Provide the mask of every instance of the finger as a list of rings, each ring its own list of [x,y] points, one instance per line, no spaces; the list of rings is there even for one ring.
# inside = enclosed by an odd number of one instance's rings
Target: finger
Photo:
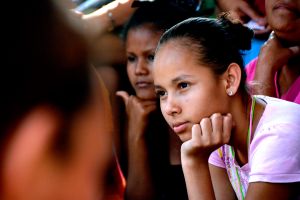
[[[129,95],[128,101],[127,99],[128,105],[132,106],[137,107],[144,110],[145,109],[147,109],[147,107],[151,107],[155,106],[155,107],[157,106],[157,102],[156,101],[148,100],[144,100],[137,97],[133,95],[131,95],[130,97]]]
[[[285,52],[290,53],[288,56],[291,57],[300,55],[300,46],[294,46],[290,47],[285,49],[287,49],[290,50]],[[274,31],[272,31],[270,35],[268,40],[272,40],[276,42],[276,43],[280,45],[280,42]]]
[[[243,22],[242,18],[243,18],[242,14],[243,15],[242,13],[237,11],[231,10],[230,12],[229,10],[230,16],[233,20],[237,20]]]
[[[269,33],[270,35],[271,29],[268,25],[266,28],[262,30],[258,30],[256,29],[254,30],[254,34],[258,36],[258,35],[261,36],[265,35],[266,37]]]
[[[206,144],[209,144],[212,137],[212,126],[211,119],[209,118],[203,118],[200,123],[201,130],[202,134],[203,142],[204,140]]]
[[[243,12],[260,25],[266,25],[266,20],[257,13],[247,2],[244,2],[244,3],[240,5],[242,6],[240,8],[242,12]]]
[[[142,105],[146,106],[157,105],[157,102],[156,101],[148,100],[141,100],[139,101],[143,104]]]
[[[212,130],[213,128],[212,132],[215,138],[218,139],[220,138],[223,132],[223,117],[220,113],[216,113],[214,114],[209,118],[211,118],[212,126]]]
[[[116,95],[122,98],[125,104],[126,106],[129,98],[129,94],[125,91],[118,91],[117,90]]]
[[[268,39],[267,40],[263,45],[264,46],[266,46],[270,45],[275,47],[276,45],[276,49],[280,47],[281,47],[281,45],[275,33],[274,32],[273,30],[269,35]],[[273,49],[273,48],[274,47],[270,48]]]
[[[223,117],[223,142],[226,144],[228,144],[231,136],[231,132],[233,124],[232,120],[232,116],[229,112],[227,115]]]
[[[199,124],[194,124],[192,127],[192,140],[196,142],[198,144],[200,144],[201,140],[202,132]]]
[[[147,105],[145,108],[146,112],[149,113],[154,111],[155,109],[156,111],[157,106],[155,105]]]

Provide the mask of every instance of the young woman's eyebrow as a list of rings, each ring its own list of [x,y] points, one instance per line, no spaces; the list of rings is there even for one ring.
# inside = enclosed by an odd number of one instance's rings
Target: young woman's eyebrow
[[[171,81],[173,84],[179,82],[183,80],[187,80],[185,79],[190,78],[193,76],[191,75],[181,75],[175,78],[171,80],[173,81]]]
[[[185,79],[190,78],[193,76],[191,75],[181,75],[171,80],[172,84],[175,84],[183,80],[187,80]],[[161,89],[163,89],[163,87],[159,85],[154,85],[154,87],[156,90]]]
[[[164,89],[159,85],[154,85],[155,90]]]

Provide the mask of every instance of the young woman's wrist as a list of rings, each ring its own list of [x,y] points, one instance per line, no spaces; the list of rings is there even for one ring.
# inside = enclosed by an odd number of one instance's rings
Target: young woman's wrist
[[[129,130],[128,135],[128,143],[139,144],[142,142],[145,142],[145,135],[144,131]]]
[[[270,74],[275,74],[279,66],[277,66],[278,64],[274,61],[274,57],[273,59],[269,57],[263,56],[258,57],[258,58],[255,71],[256,71],[256,74],[267,73]],[[263,74],[265,75],[267,74]]]
[[[188,155],[183,153],[182,155],[181,153],[181,162],[183,167],[193,168],[195,167],[197,168],[201,166],[208,166],[208,157],[206,156],[200,156],[202,155],[197,156],[193,155],[194,156]]]

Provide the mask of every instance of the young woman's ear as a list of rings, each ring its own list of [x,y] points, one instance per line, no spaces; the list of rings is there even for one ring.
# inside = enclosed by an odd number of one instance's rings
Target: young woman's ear
[[[241,69],[239,65],[235,63],[231,63],[228,67],[226,72],[225,73],[225,77],[226,81],[225,86],[226,93],[230,96],[232,96],[236,94],[238,90],[240,84],[241,78]]]

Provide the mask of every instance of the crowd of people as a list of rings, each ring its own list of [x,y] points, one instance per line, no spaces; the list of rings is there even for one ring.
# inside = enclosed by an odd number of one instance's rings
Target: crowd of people
[[[115,0],[89,13],[77,12],[70,0],[46,0],[30,3],[21,1],[17,7],[10,1],[8,6],[16,8],[15,17],[6,19],[3,41],[5,51],[1,81],[0,115],[1,145],[0,200],[38,200],[42,199],[73,200],[148,200],[273,199],[300,199],[300,2],[296,0],[212,0],[187,1],[157,0],[153,1]],[[96,65],[95,44],[103,53],[107,46],[118,49],[118,53],[110,55],[108,60],[101,55]],[[249,62],[245,59],[244,51],[255,51],[257,56]],[[254,37],[266,42],[259,48],[253,48]],[[113,35],[116,44],[105,41],[107,35]]]

